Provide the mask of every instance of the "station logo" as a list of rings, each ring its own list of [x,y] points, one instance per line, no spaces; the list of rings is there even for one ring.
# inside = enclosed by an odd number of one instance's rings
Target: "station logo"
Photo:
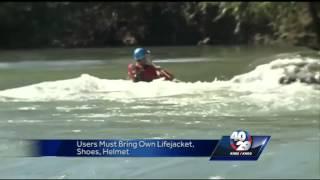
[[[252,144],[252,138],[250,134],[246,131],[240,130],[236,130],[238,131],[234,131],[230,136],[230,144],[231,148],[235,151],[231,151],[230,154],[231,155],[252,155],[252,153],[247,151],[251,150],[250,149]]]
[[[267,144],[271,136],[253,136],[248,132],[250,131],[242,130],[237,130],[232,132],[229,136],[223,136],[222,138],[219,142],[213,153],[212,152],[211,160],[257,160],[265,147]]]
[[[236,151],[247,151],[251,148],[252,142],[252,138],[250,134],[246,131],[238,130],[233,132],[230,137],[230,144],[232,148]]]

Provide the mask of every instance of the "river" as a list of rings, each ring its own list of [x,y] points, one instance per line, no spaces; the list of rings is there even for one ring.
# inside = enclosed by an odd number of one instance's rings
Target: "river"
[[[299,47],[290,47],[214,46],[187,47],[150,47],[154,62],[174,74],[180,82],[170,82],[159,79],[149,83],[142,82],[134,83],[126,79],[128,63],[132,62],[131,55],[134,48],[62,49],[22,50],[0,51],[0,178],[174,178],[202,178],[209,179],[232,178],[320,178],[320,85],[312,85],[298,82],[287,85],[280,85],[278,81],[285,71],[296,68],[302,63],[320,73],[320,53]],[[229,135],[236,129],[246,129],[253,135],[271,135],[271,140],[257,161],[209,161],[209,158],[78,158],[50,157],[15,157],[24,152],[19,139],[52,139],[56,138],[69,139],[83,138],[118,139],[160,138],[175,139],[219,139],[224,135]]]

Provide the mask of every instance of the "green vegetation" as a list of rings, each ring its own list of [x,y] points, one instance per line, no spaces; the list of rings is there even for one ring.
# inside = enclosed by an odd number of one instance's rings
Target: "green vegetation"
[[[0,48],[24,48],[47,47],[97,47],[131,45],[137,44],[142,45],[181,45],[214,44],[226,45],[231,44],[263,44],[286,43],[319,49],[320,45],[320,3],[314,2],[77,2],[1,2],[0,7]]]

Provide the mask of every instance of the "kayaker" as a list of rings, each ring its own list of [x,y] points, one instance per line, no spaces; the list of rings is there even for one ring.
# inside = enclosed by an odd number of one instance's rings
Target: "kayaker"
[[[143,81],[148,82],[150,82],[155,79],[161,78],[165,78],[165,80],[170,80],[170,81],[174,79],[174,76],[170,73],[159,66],[154,65],[152,62],[150,55],[151,55],[151,51],[144,48],[136,48],[133,53],[133,57],[136,62],[134,63],[130,63],[128,66],[128,77],[135,82]]]

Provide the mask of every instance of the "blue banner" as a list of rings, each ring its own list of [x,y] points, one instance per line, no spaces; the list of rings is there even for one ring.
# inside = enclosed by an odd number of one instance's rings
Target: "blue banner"
[[[134,140],[41,140],[37,141],[37,151],[35,156],[51,156],[92,157],[101,157],[99,156],[108,157],[179,157],[184,156],[207,157],[211,155],[219,140],[191,140],[154,139],[150,140],[140,139]]]
[[[75,157],[210,157],[210,160],[257,160],[270,139],[270,136],[252,136],[246,131],[239,130],[232,133],[232,136],[223,136],[221,140],[214,139],[214,140],[177,139],[135,139],[131,140],[109,139],[89,139],[67,140],[52,139],[50,140],[35,140],[35,150],[33,156],[52,156]]]

